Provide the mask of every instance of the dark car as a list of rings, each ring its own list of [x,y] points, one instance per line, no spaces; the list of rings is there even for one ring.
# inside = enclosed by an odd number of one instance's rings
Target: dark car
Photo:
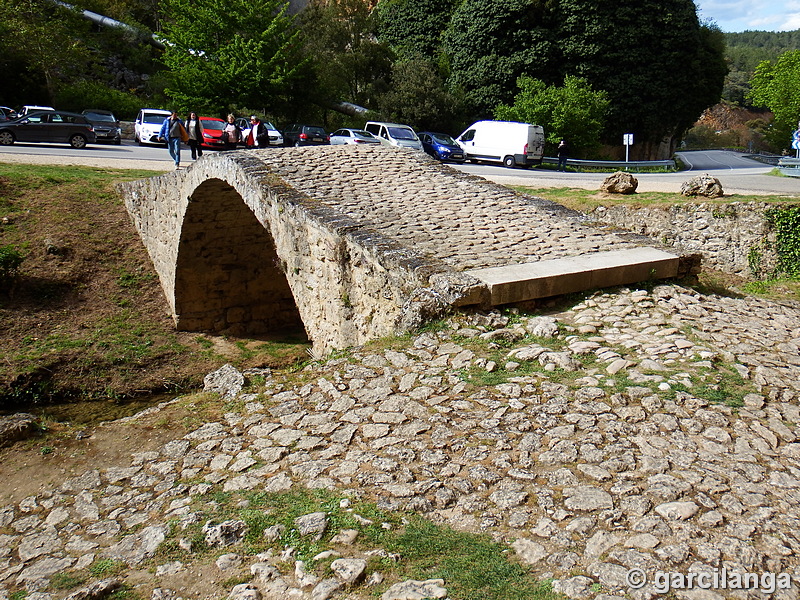
[[[418,136],[426,153],[441,161],[464,162],[465,158],[463,150],[451,136],[442,133],[428,132],[420,132]]]
[[[96,109],[86,109],[81,112],[93,126],[95,133],[97,142],[109,142],[118,145],[121,143],[121,130],[119,121],[111,111]]]
[[[284,143],[287,146],[296,146],[294,147],[313,145],[326,145],[330,144],[330,137],[322,127],[300,124],[293,124],[283,131]]]
[[[38,142],[65,143],[69,144],[74,148],[83,148],[89,143],[95,143],[96,139],[93,127],[86,117],[80,114],[60,111],[47,111],[45,112],[32,112],[13,120],[0,123],[0,145],[10,145],[16,142]]]

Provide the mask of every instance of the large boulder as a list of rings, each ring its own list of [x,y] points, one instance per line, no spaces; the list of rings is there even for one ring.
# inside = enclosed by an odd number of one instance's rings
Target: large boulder
[[[635,193],[638,186],[638,180],[632,175],[626,172],[618,171],[607,177],[602,184],[600,190],[603,192],[613,194],[631,194]]]
[[[717,178],[713,177],[708,174],[703,174],[691,178],[682,184],[681,189],[681,194],[688,197],[701,196],[712,198],[721,197],[724,193],[720,182]]]

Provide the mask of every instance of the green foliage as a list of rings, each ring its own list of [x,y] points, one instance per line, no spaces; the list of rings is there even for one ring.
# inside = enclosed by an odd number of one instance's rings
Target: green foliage
[[[582,150],[584,154],[599,146],[601,133],[609,106],[608,95],[602,91],[594,91],[585,79],[566,75],[563,86],[548,86],[542,81],[523,76],[516,81],[519,91],[512,106],[500,104],[495,110],[495,117],[502,120],[520,121],[538,124],[544,127],[547,143],[555,146],[562,138],[569,141],[573,153],[579,155],[574,149]],[[550,153],[554,153],[554,148],[550,148]]]
[[[387,45],[375,40],[376,18],[363,0],[342,0],[335,2],[312,2],[299,16],[305,52],[311,62],[313,75],[309,80],[300,82],[295,91],[298,98],[304,98],[303,104],[309,100],[325,106],[332,101],[347,101],[370,108],[377,104],[377,98],[387,89],[393,61],[393,56]],[[363,127],[363,120],[357,123]]]
[[[220,113],[235,105],[262,106],[270,110],[280,105],[286,85],[302,75],[303,60],[300,55],[299,33],[294,27],[293,18],[286,13],[288,4],[282,0],[166,0],[163,6],[165,14],[163,37],[167,40],[162,60],[170,71],[171,83],[166,91],[180,111],[196,110]]]
[[[50,587],[56,590],[69,590],[85,583],[88,578],[85,573],[67,571],[56,573],[50,578]]]
[[[89,567],[89,571],[94,577],[103,578],[120,573],[124,568],[125,564],[111,559],[98,559]]]
[[[435,56],[439,49],[440,39],[458,3],[458,0],[381,0],[375,9],[378,20],[378,35],[380,40],[389,44],[401,60]]]
[[[461,99],[456,92],[449,91],[446,87],[444,79],[440,76],[438,68],[433,62],[420,58],[415,58],[395,63],[392,71],[391,84],[387,92],[383,94],[379,100],[380,113],[389,121],[406,123],[418,130],[427,130],[455,132],[461,124],[457,118],[462,109]]]
[[[514,93],[514,85],[518,77],[527,74],[546,81],[556,80],[556,66],[560,61],[560,53],[546,0],[464,0],[455,11],[443,36],[443,50],[449,61],[451,72],[448,83],[451,87],[463,89],[468,109],[473,117],[487,117],[498,104],[510,102]]]
[[[10,288],[17,277],[19,272],[19,268],[23,261],[24,257],[21,252],[12,245],[0,246],[0,291]]]
[[[751,91],[749,97],[755,105],[766,107],[773,112],[775,117],[767,136],[771,142],[781,148],[788,149],[791,144],[791,133],[800,126],[798,122],[800,115],[800,49],[783,53],[775,62],[765,61],[759,64],[751,81]]]
[[[776,238],[775,247],[778,257],[776,272],[792,276],[800,276],[800,206],[792,206],[790,207],[779,207],[768,209],[765,213],[766,219],[775,232]]]
[[[126,119],[133,120],[141,106],[141,99],[133,94],[114,89],[102,82],[82,80],[62,86],[56,93],[54,100],[56,106],[61,109],[79,112],[86,108],[96,108],[112,111],[118,119]]]

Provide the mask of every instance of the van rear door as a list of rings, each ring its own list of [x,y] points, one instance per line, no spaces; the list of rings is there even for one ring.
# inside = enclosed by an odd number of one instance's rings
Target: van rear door
[[[527,129],[526,158],[526,162],[539,164],[542,162],[544,147],[544,134],[542,126],[529,125]]]

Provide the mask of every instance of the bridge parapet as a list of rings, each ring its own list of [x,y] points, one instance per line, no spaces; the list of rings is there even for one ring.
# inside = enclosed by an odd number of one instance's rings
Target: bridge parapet
[[[505,296],[493,279],[480,279],[484,271],[522,263],[541,263],[609,252],[632,252],[653,242],[643,237],[614,234],[587,226],[586,216],[545,200],[529,197],[436,163],[421,153],[396,149],[333,146],[232,152],[205,156],[188,168],[150,179],[120,184],[126,205],[152,259],[178,329],[257,334],[302,324],[318,352],[350,346],[415,327],[453,306],[492,303]],[[569,291],[598,286],[598,277],[585,277],[573,269]],[[609,285],[631,282],[656,269],[638,268],[632,276],[608,276]],[[559,290],[547,268],[548,285],[515,286],[519,290]],[[657,277],[674,276],[678,258],[666,270],[659,265]]]

